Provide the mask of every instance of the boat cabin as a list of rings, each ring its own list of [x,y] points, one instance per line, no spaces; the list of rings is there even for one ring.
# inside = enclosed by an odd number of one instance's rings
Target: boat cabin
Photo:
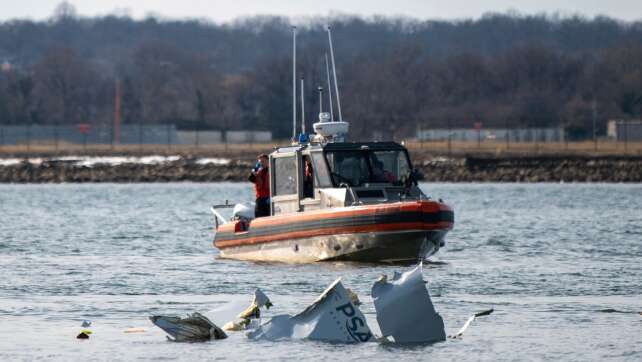
[[[270,164],[271,214],[275,215],[326,208],[377,203],[394,202],[409,198],[419,198],[423,196],[420,190],[408,183],[413,170],[406,148],[395,142],[372,142],[354,143],[341,142],[322,144],[303,144],[279,148],[270,155]]]

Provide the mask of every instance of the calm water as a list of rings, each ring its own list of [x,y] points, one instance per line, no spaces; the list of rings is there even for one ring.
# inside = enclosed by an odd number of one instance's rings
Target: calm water
[[[343,283],[360,294],[371,325],[375,323],[369,288],[381,273],[389,274],[404,267],[336,263],[304,265],[258,264],[219,260],[212,244],[210,205],[228,199],[249,200],[252,196],[249,184],[211,184],[63,185],[0,185],[0,360],[56,359],[60,360],[213,359],[290,360],[313,359],[384,361],[393,359],[446,361],[469,360],[642,360],[642,293],[642,185],[552,185],[424,184],[425,192],[448,201],[456,209],[456,226],[437,262],[424,269],[436,307],[445,320],[447,332],[454,333],[471,313],[493,307],[496,313],[476,320],[463,339],[428,345],[397,347],[372,343],[356,346],[300,341],[274,343],[249,341],[240,333],[227,340],[196,344],[167,343],[163,332],[146,320],[150,314],[182,314],[194,311],[207,311],[229,301],[249,302],[254,287],[261,287],[274,301],[273,313],[298,313],[335,279],[343,275]],[[75,340],[83,319],[94,321],[91,340]],[[147,333],[127,334],[122,332],[129,327],[144,327]]]

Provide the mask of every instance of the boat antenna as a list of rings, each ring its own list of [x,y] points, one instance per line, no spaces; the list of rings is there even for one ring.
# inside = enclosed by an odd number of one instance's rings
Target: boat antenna
[[[305,134],[305,112],[304,103],[305,105],[304,98],[304,77],[301,77],[301,85],[300,89],[301,101],[302,123],[301,126],[302,134]]]
[[[296,111],[296,71],[296,26],[292,26],[293,40],[293,62],[292,66],[293,66],[292,84],[293,116],[293,133],[292,140],[295,141],[296,139],[296,120],[297,116]]]
[[[330,53],[331,57],[335,88],[337,103],[339,119],[340,122],[342,122],[342,116],[340,102],[339,90],[338,87],[336,70],[335,63],[335,59],[333,51],[333,47],[331,35],[331,28],[329,25],[327,28],[330,49]]]
[[[331,86],[330,75],[328,59],[327,53],[325,53],[325,63],[326,67],[327,83],[328,94],[330,109],[330,119],[332,123],[334,121],[333,114],[333,108],[332,95]]]
[[[323,113],[323,102],[322,104],[323,96],[322,98],[323,92],[323,87],[319,85],[317,89],[319,93],[319,112],[320,114]]]

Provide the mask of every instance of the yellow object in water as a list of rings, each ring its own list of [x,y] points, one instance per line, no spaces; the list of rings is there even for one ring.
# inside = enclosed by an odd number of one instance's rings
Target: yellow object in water
[[[76,337],[78,339],[88,339],[90,334],[92,334],[92,331],[90,330],[84,329],[86,330],[82,330]]]
[[[260,310],[258,305],[253,302],[249,307],[238,315],[238,317],[242,319],[253,318],[260,318]]]
[[[222,328],[223,330],[228,331],[242,331],[247,329],[247,327],[249,320],[244,320],[240,322],[232,321],[231,321],[225,324]]]
[[[124,333],[145,333],[146,331],[146,329],[142,328],[129,328],[125,330],[124,329]]]

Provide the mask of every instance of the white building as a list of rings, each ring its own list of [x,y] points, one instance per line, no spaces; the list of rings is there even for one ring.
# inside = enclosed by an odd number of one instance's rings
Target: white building
[[[229,131],[225,132],[225,142],[232,143],[266,143],[272,141],[272,133],[269,131]]]
[[[417,139],[421,141],[444,141],[449,139],[453,141],[468,141],[489,140],[506,141],[508,136],[508,141],[513,142],[563,142],[565,139],[565,133],[563,128],[526,128],[524,129],[482,129],[478,130],[474,129],[419,129],[417,132]]]
[[[619,141],[642,141],[642,120],[609,120],[607,124],[607,134],[609,138]]]

